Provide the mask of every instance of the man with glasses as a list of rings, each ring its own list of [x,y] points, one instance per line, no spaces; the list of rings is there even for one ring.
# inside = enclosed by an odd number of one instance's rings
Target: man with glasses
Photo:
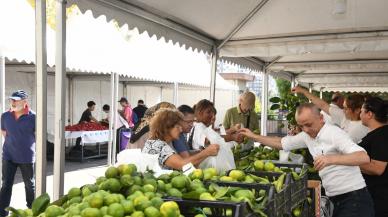
[[[2,161],[2,186],[0,192],[0,217],[8,216],[8,212],[4,210],[10,203],[12,192],[12,188],[16,171],[19,166],[25,186],[27,207],[30,208],[34,199],[35,186],[34,173],[35,151],[35,127],[36,119],[35,114],[29,108],[27,101],[28,96],[26,92],[22,90],[18,90],[9,97],[11,109],[1,115],[1,131],[4,138]]]
[[[190,142],[192,143],[192,132],[194,120],[194,111],[190,106],[186,105],[182,105],[178,107],[178,110],[184,115],[183,120],[181,123],[182,129],[179,139],[172,142],[173,146],[177,152],[182,158],[186,158],[190,156],[190,155],[189,151],[192,150],[192,144],[190,144]]]

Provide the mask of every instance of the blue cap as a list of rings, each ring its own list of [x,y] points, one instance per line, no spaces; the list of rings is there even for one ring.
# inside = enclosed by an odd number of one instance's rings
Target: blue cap
[[[28,98],[28,94],[23,90],[17,90],[17,91],[12,93],[12,94],[9,98],[9,99],[18,100],[23,100]]]

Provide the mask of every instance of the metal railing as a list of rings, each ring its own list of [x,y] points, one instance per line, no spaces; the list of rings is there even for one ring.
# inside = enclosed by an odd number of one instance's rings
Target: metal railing
[[[267,134],[270,135],[284,136],[287,135],[287,129],[288,123],[286,119],[279,115],[268,115],[267,126]],[[261,121],[260,114],[259,115],[259,125],[261,125]]]

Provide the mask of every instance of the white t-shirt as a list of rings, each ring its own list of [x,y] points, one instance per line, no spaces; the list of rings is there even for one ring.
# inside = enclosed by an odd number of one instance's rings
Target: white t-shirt
[[[281,142],[283,150],[288,151],[295,149],[303,148],[307,147],[314,159],[320,155],[329,155],[348,154],[359,151],[365,151],[363,148],[354,143],[345,131],[336,126],[328,124],[324,124],[324,125],[318,134],[316,138],[312,138],[304,132],[298,134],[294,136],[287,136],[282,138]],[[357,166],[331,165],[318,172],[322,180],[323,187],[324,187],[328,196],[334,196],[361,189],[365,187],[366,185],[359,167]]]
[[[362,138],[366,136],[369,131],[367,127],[363,125],[361,121],[352,121],[346,118],[344,111],[342,109],[330,106],[329,111],[331,118],[333,122],[334,123],[339,126],[346,132],[347,132],[353,141],[358,144],[362,139]]]

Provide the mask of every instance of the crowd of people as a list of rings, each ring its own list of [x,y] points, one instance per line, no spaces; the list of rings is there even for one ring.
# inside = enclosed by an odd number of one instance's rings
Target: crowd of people
[[[190,163],[197,167],[207,159],[220,154],[220,149],[231,149],[234,144],[242,143],[246,137],[269,147],[288,151],[307,147],[314,160],[314,168],[319,172],[325,192],[334,205],[334,217],[347,216],[388,216],[388,152],[387,102],[377,97],[365,97],[359,94],[352,94],[345,97],[338,93],[333,94],[330,104],[312,94],[302,87],[294,87],[291,92],[302,94],[312,102],[303,104],[298,107],[295,115],[299,131],[294,135],[289,135],[282,138],[265,136],[253,132],[259,130],[259,116],[254,110],[256,96],[250,92],[245,92],[240,96],[238,105],[227,110],[221,127],[214,127],[217,110],[211,101],[204,99],[191,106],[185,105],[176,106],[167,102],[161,102],[147,109],[143,100],[139,100],[137,107],[132,109],[126,98],[122,97],[119,102],[123,109],[117,111],[119,116],[125,123],[122,127],[131,129],[132,134],[127,147],[141,149],[143,153],[158,155],[158,161],[162,169],[182,170],[183,166]],[[28,96],[24,91],[17,91],[10,96],[11,110],[1,116],[1,129],[5,140],[2,159],[3,183],[0,192],[0,216],[6,216],[4,208],[9,205],[14,174],[18,166],[21,170],[26,188],[27,204],[29,208],[34,197],[34,183],[33,172],[35,141],[35,115],[30,111],[26,100]],[[99,121],[91,115],[97,105],[91,100],[81,117],[80,122],[94,121],[109,125],[111,111],[109,105],[104,105],[102,109],[106,115]]]

